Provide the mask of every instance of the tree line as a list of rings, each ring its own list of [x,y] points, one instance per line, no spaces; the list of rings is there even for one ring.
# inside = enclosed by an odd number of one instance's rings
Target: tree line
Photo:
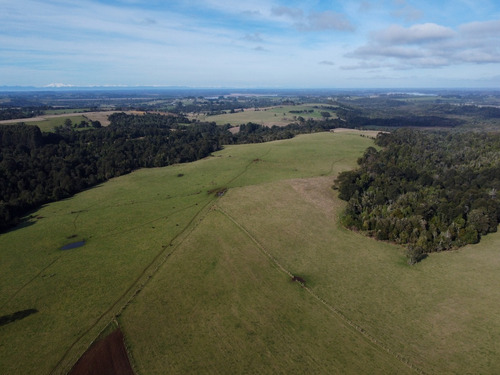
[[[65,198],[114,177],[126,174],[139,168],[161,167],[177,163],[190,162],[205,157],[218,150],[225,144],[255,143],[290,138],[297,134],[324,130],[335,126],[332,122],[310,121],[303,124],[294,124],[284,127],[267,127],[250,123],[241,126],[239,133],[233,134],[229,131],[230,126],[218,126],[213,122],[206,123],[192,122],[183,116],[168,116],[157,114],[131,115],[116,113],[109,117],[111,124],[107,127],[101,127],[78,131],[72,126],[58,127],[54,133],[43,133],[38,127],[21,124],[17,125],[0,125],[0,230],[5,230],[19,223],[24,215],[43,204]]]
[[[18,108],[14,108],[8,107],[10,108],[4,108],[0,109],[0,120],[9,120],[14,119],[29,118],[42,115],[48,107],[34,107]]]
[[[21,217],[29,211],[45,203],[62,199],[114,177],[128,173],[138,168],[163,166],[175,163],[193,161],[206,156],[221,148],[220,128],[212,124],[196,124],[189,126],[180,126],[177,118],[156,115],[140,116],[130,116],[119,114],[112,116],[110,127],[77,132],[71,128],[62,128],[56,133],[42,133],[38,127],[23,125],[0,126],[0,143],[1,147],[0,164],[0,229],[4,230],[18,223]]]
[[[500,134],[476,133],[423,132],[407,129],[399,129],[389,134],[379,134],[375,143],[384,149],[379,151],[373,147],[368,148],[358,161],[359,169],[340,173],[333,188],[338,189],[340,198],[348,202],[342,220],[345,226],[361,231],[380,240],[387,240],[406,245],[409,263],[413,264],[432,252],[441,251],[479,242],[482,235],[497,231],[500,215]]]

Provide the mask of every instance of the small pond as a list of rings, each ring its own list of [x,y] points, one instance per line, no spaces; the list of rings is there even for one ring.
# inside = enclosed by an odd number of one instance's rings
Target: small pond
[[[80,240],[82,241],[79,241],[67,244],[62,247],[61,246],[61,250],[68,250],[80,247],[85,245],[85,240]]]

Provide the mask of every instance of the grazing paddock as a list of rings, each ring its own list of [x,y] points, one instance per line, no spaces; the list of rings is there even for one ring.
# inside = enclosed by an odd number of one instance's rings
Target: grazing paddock
[[[330,109],[324,109],[322,104],[312,104],[308,105],[286,105],[261,108],[253,108],[241,110],[236,110],[235,113],[229,113],[210,116],[197,114],[190,117],[202,121],[206,121],[215,122],[219,125],[231,124],[235,126],[251,122],[266,126],[285,126],[293,122],[297,122],[299,117],[302,117],[306,120],[310,118],[319,120],[323,118],[320,112],[329,112],[332,118],[336,117],[335,113]],[[302,111],[304,113],[293,113]]]
[[[119,112],[123,112],[129,114],[143,114],[143,112],[137,111],[98,111],[96,112],[85,112],[77,113],[71,112],[67,113],[49,114],[36,117],[22,119],[4,120],[0,121],[0,124],[14,124],[23,122],[29,125],[34,125],[39,126],[42,131],[48,132],[53,131],[55,127],[64,125],[65,119],[70,119],[73,124],[83,121],[100,121],[102,126],[107,126],[111,123],[108,119],[109,115]]]
[[[339,200],[331,186],[337,173],[355,167],[356,160],[373,141],[358,134],[329,132],[298,136],[294,139],[260,144],[230,146],[198,162],[153,169],[145,169],[114,179],[62,201],[49,204],[34,212],[21,227],[0,235],[0,316],[10,322],[0,327],[0,374],[66,374],[112,321],[118,321],[134,369],[142,374],[257,373],[379,374],[434,373],[499,373],[500,324],[498,286],[500,282],[499,234],[487,235],[479,244],[453,252],[434,254],[415,266],[407,266],[403,248],[342,229],[337,219],[345,203]],[[65,251],[61,247],[85,238],[85,245]],[[20,319],[13,313],[26,311]]]

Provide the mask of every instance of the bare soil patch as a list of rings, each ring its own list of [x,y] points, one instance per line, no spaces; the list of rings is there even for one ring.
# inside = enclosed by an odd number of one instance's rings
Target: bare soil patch
[[[123,339],[123,335],[121,331],[117,329],[103,339],[95,343],[84,353],[71,370],[69,375],[99,375],[103,374],[110,375],[134,375],[125,347]]]

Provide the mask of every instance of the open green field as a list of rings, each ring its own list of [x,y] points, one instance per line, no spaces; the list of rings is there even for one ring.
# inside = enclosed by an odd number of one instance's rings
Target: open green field
[[[36,212],[25,227],[0,235],[0,316],[32,308],[39,311],[19,321],[0,326],[0,374],[64,374],[108,324],[115,320],[124,332],[129,353],[138,374],[263,373],[371,374],[438,373],[499,373],[500,330],[499,251],[500,234],[486,236],[481,243],[458,251],[434,254],[416,266],[408,266],[401,247],[376,241],[341,228],[336,221],[343,204],[330,187],[337,172],[355,167],[355,161],[373,141],[353,133],[319,133],[277,142],[229,147],[199,162],[139,171],[110,181],[67,200],[47,205]],[[86,239],[84,247],[64,251],[59,250],[65,243]],[[306,279],[306,287],[291,281],[291,274]],[[226,191],[221,197],[213,192]]]
[[[231,124],[235,126],[251,122],[262,125],[269,126],[275,125],[280,126],[284,126],[296,121],[299,116],[303,117],[306,120],[310,118],[315,119],[321,119],[323,118],[320,112],[329,112],[333,119],[337,115],[330,109],[325,109],[323,104],[308,104],[306,105],[284,105],[266,108],[246,109],[242,112],[230,113],[210,116],[202,115],[194,115],[191,117],[203,121],[207,121],[214,122],[219,125]],[[314,112],[294,113],[289,111],[310,111],[311,110]]]
[[[54,130],[58,126],[63,126],[66,119],[70,119],[73,124],[77,124],[83,121],[88,121],[83,115],[73,116],[69,115],[64,117],[52,117],[45,120],[39,121],[26,121],[25,123],[28,125],[35,125],[39,127],[41,131],[50,132]]]
[[[102,126],[108,126],[110,123],[108,116],[118,111],[96,111],[94,112],[82,112],[78,113],[74,112],[68,113],[65,112],[57,114],[46,114],[41,116],[30,118],[20,119],[4,120],[0,121],[0,124],[14,124],[23,122],[29,125],[34,125],[39,127],[43,132],[52,132],[56,126],[63,126],[66,119],[70,119],[74,125],[84,121],[99,121]],[[137,111],[119,111],[128,114],[142,114],[145,112]],[[71,109],[61,111],[72,111]]]
[[[14,124],[22,122],[28,125],[33,125],[39,127],[41,131],[46,132],[50,132],[54,131],[55,127],[64,125],[65,120],[69,118],[73,124],[77,124],[83,121],[89,121],[86,117],[82,115],[62,115],[49,115],[45,117],[40,117],[24,119],[4,120],[0,122],[2,124]]]

